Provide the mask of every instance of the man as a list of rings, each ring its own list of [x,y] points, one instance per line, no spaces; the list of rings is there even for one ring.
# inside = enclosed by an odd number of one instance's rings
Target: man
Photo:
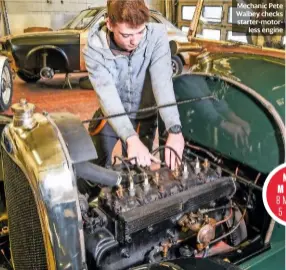
[[[107,5],[107,19],[105,25],[96,25],[90,30],[87,46],[84,51],[86,66],[89,73],[89,77],[98,97],[103,115],[107,116],[122,113],[136,112],[140,109],[156,105],[161,105],[175,102],[172,78],[172,71],[170,51],[166,28],[161,24],[149,23],[149,11],[143,0],[108,0]],[[150,166],[152,161],[159,162],[156,158],[150,154],[156,129],[156,111],[145,113],[136,113],[108,119],[108,123],[97,125],[93,137],[99,156],[97,163],[103,166],[107,166],[111,164],[112,151],[119,138],[123,144],[123,150],[127,150],[128,158],[136,157],[139,165],[144,166]],[[181,157],[183,152],[184,144],[184,139],[181,132],[181,124],[177,107],[173,106],[160,109],[159,112],[165,124],[166,130],[169,132],[166,145],[173,148]],[[166,147],[165,154],[167,165],[174,169],[176,164],[176,157],[170,153],[170,149]]]

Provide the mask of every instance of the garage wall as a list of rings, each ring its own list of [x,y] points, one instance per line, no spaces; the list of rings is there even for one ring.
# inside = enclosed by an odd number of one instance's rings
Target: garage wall
[[[41,27],[48,27],[54,29],[58,29],[80,11],[89,7],[106,5],[106,0],[6,0],[6,3],[11,32],[13,34],[17,34],[22,33],[25,28],[36,26]],[[146,3],[152,8],[162,11],[163,4],[163,0],[146,0]],[[1,34],[3,33],[3,29],[1,29]],[[1,21],[1,27],[3,27],[2,23]]]

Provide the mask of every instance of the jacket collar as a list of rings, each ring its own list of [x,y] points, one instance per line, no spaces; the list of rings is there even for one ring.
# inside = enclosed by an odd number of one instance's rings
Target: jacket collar
[[[115,59],[119,57],[126,57],[122,54],[118,55],[114,55],[111,50],[109,42],[108,34],[108,30],[105,23],[101,24],[96,24],[90,31],[88,39],[89,46],[93,49],[100,52],[106,59]],[[150,36],[150,28],[147,22],[146,26],[146,30],[143,37],[138,46],[133,52],[132,55],[139,53],[141,50],[145,48],[146,44],[146,42],[149,42]]]

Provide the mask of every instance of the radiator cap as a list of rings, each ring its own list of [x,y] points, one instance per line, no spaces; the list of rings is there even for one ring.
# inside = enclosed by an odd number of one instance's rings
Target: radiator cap
[[[22,98],[19,103],[14,104],[11,108],[13,113],[14,113],[13,119],[13,123],[14,127],[21,127],[25,129],[31,129],[35,126],[36,122],[33,117],[35,106],[34,104],[28,103],[26,99]]]

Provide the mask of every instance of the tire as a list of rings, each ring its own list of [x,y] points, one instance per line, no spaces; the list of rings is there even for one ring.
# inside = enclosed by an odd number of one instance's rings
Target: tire
[[[1,83],[0,88],[1,86],[0,93],[0,111],[2,112],[8,110],[12,102],[13,90],[13,82],[12,73],[9,65],[8,60],[6,60],[1,71]]]
[[[181,74],[183,70],[183,66],[184,66],[182,61],[180,57],[177,55],[173,56],[172,57],[172,63],[173,73],[173,77],[176,76],[177,76]]]
[[[27,83],[35,83],[41,78],[39,74],[33,74],[29,72],[23,70],[19,70],[17,73],[17,74],[19,78]]]
[[[93,90],[93,87],[90,81],[88,76],[85,76],[81,78],[80,77],[79,82],[80,88],[85,89],[89,89]]]

